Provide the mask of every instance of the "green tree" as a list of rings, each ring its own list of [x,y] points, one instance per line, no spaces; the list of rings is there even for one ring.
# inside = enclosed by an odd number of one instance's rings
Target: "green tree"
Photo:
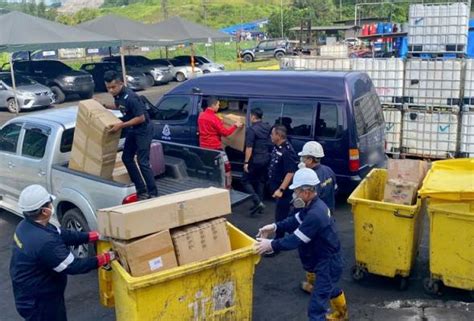
[[[302,20],[307,18],[309,14],[309,8],[295,8],[292,7],[288,8],[284,8],[283,13],[283,36],[289,36],[289,29],[293,27],[299,26]],[[271,37],[281,37],[282,23],[282,19],[280,9],[270,15],[268,24],[267,25],[267,31]]]

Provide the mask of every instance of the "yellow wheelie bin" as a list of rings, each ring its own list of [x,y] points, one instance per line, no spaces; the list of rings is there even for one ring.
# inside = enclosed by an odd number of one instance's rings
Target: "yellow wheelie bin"
[[[253,287],[253,277],[256,265],[261,257],[255,253],[253,248],[254,240],[228,222],[228,228],[232,251],[228,254],[189,264],[141,277],[133,277],[116,261],[112,262],[110,270],[100,269],[99,274],[99,284],[102,304],[108,307],[115,307],[117,321],[143,321],[220,320],[250,321],[252,317]],[[99,247],[99,252],[109,249],[110,245],[106,242],[102,242]]]
[[[364,179],[348,198],[348,202],[352,205],[352,212],[354,220],[355,257],[356,263],[352,270],[352,276],[354,280],[361,281],[368,273],[393,278],[397,277],[400,281],[399,286],[401,290],[406,289],[409,276],[417,254],[419,245],[423,218],[421,200],[417,199],[416,205],[403,205],[383,202],[385,184],[387,179],[387,169],[373,169]]]
[[[419,192],[423,198],[427,198],[428,210],[430,221],[430,276],[424,280],[425,291],[431,294],[440,294],[443,286],[447,286],[467,290],[474,294],[474,159],[458,159],[434,162],[431,169],[428,173]]]

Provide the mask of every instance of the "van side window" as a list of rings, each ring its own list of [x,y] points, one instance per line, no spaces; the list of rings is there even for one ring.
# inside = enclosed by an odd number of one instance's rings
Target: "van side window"
[[[263,121],[268,123],[272,126],[273,126],[280,123],[281,117],[282,107],[282,103],[275,101],[253,101],[250,107],[251,109],[255,108],[259,108],[262,110],[263,114]]]
[[[167,97],[157,106],[157,110],[153,118],[156,120],[163,120],[180,121],[185,120],[190,116],[192,106],[191,101],[189,97]]]
[[[29,128],[31,129],[26,129],[22,147],[22,155],[38,159],[42,159],[45,153],[48,137],[41,129],[35,128]]]
[[[316,137],[334,138],[338,135],[337,129],[338,131],[338,109],[336,104],[326,103],[319,103],[318,105],[316,119]]]
[[[355,118],[358,135],[362,136],[368,133],[374,129],[378,127],[383,125],[384,121],[382,110],[378,97],[375,93],[369,93],[361,97],[354,101]]]
[[[313,117],[314,105],[311,103],[287,102],[283,102],[283,114],[279,122],[284,125],[287,129],[288,135],[299,136],[311,136],[312,132]]]

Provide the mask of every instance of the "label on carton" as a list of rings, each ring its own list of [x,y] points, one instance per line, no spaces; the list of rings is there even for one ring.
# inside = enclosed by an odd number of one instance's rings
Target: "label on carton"
[[[159,269],[163,267],[163,261],[161,256],[159,257],[158,257],[148,261],[149,266],[151,271],[154,271]]]

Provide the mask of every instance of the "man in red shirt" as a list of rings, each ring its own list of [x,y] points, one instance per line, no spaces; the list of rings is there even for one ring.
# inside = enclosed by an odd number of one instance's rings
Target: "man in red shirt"
[[[240,128],[244,125],[240,122],[237,122],[232,126],[228,128],[224,127],[223,121],[217,117],[216,113],[219,109],[220,104],[218,99],[214,97],[210,97],[208,100],[208,106],[204,112],[200,113],[198,118],[199,140],[200,147],[218,150],[222,150],[222,145],[221,138],[222,136],[226,137],[234,133],[237,128]]]

